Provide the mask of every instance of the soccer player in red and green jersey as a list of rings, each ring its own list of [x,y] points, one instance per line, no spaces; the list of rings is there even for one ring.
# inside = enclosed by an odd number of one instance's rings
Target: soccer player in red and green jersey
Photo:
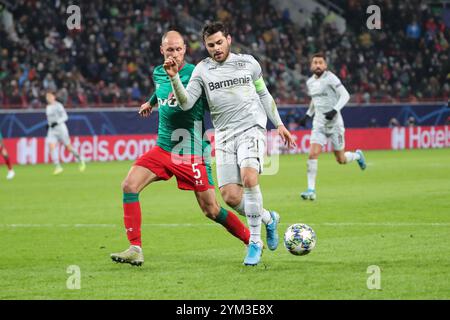
[[[170,179],[174,174],[177,179],[179,189],[194,191],[199,205],[205,215],[216,222],[221,224],[234,236],[247,245],[251,234],[248,229],[235,214],[219,206],[216,199],[209,160],[210,150],[210,142],[204,137],[203,116],[207,107],[206,99],[199,99],[194,107],[187,112],[182,110],[173,96],[169,78],[162,64],[154,69],[153,76],[156,90],[148,102],[142,105],[139,112],[144,117],[149,116],[154,105],[159,104],[159,121],[157,145],[138,159],[132,167],[122,184],[123,196],[124,220],[130,247],[123,252],[110,254],[113,261],[135,265],[142,265],[144,260],[141,237],[141,210],[139,200],[139,193],[148,185],[155,181]],[[165,59],[171,57],[178,61],[180,77],[183,84],[187,85],[195,66],[184,62],[186,48],[182,35],[175,31],[169,31],[162,38],[160,50]]]
[[[15,175],[8,153],[3,143],[3,138],[0,132],[0,154],[2,155],[6,165],[7,165],[8,169],[7,178],[9,180],[13,179]]]

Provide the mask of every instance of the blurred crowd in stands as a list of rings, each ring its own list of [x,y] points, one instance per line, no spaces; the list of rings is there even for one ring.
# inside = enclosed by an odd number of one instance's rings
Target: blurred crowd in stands
[[[447,101],[450,92],[449,35],[449,22],[445,18],[445,10],[435,10],[421,0],[403,1],[378,1],[382,14],[382,30],[368,30],[366,24],[367,17],[366,8],[372,1],[341,0],[336,2],[343,10],[348,26],[343,34],[338,33],[332,13],[328,16],[317,10],[302,28],[294,22],[288,9],[275,9],[269,0],[187,0],[183,1],[169,0],[81,0],[81,29],[68,30],[66,23],[68,18],[67,7],[59,0],[0,0],[0,107],[38,108],[44,106],[43,93],[47,88],[56,89],[58,97],[67,107],[112,106],[135,106],[146,100],[154,88],[151,77],[153,68],[162,62],[159,47],[162,34],[170,28],[175,28],[186,34],[187,60],[195,64],[206,56],[198,25],[210,20],[222,20],[228,24],[234,41],[241,52],[254,54],[263,66],[265,79],[272,94],[280,104],[307,103],[305,83],[310,74],[309,57],[320,50],[327,55],[329,67],[340,78],[351,94],[352,102],[363,103],[373,102],[426,101]],[[186,25],[184,18],[188,17],[199,24]]]

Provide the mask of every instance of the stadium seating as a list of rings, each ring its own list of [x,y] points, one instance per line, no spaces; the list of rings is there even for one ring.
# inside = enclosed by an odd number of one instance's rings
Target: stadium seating
[[[229,24],[234,41],[250,48],[261,62],[269,88],[279,103],[302,103],[306,102],[305,81],[309,75],[308,56],[317,51],[325,51],[331,69],[340,77],[352,95],[353,103],[380,102],[446,100],[449,95],[449,29],[442,21],[440,13],[432,11],[424,1],[417,0],[406,2],[385,1],[382,30],[369,31],[360,21],[364,21],[366,1],[336,1],[346,11],[347,29],[344,34],[338,34],[331,20],[324,16],[313,16],[307,25],[301,28],[291,21],[289,10],[276,10],[269,0],[253,1],[214,1],[194,0],[161,2],[138,0],[130,2],[94,0],[81,4],[82,20],[81,30],[68,30],[66,23],[66,7],[60,2],[20,0],[8,9],[12,16],[10,26],[0,23],[0,108],[39,108],[43,106],[43,91],[47,88],[58,88],[58,96],[67,107],[135,106],[143,101],[153,89],[151,78],[152,68],[161,62],[159,47],[162,32],[173,27],[185,32],[188,48],[187,59],[195,64],[206,55],[199,32],[180,23],[179,15],[185,15],[203,23],[208,20],[221,19]]]

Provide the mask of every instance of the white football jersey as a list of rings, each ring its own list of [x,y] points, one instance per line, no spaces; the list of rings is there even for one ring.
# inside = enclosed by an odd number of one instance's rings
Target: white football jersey
[[[247,129],[256,125],[265,129],[267,122],[267,116],[255,87],[254,82],[260,78],[262,73],[261,66],[252,55],[230,53],[226,61],[219,63],[211,58],[207,58],[201,61],[195,68],[186,89],[193,97],[200,97],[203,91],[206,94],[213,124],[216,130],[216,141],[222,141],[242,132]]]
[[[320,125],[332,126],[337,125],[343,125],[343,121],[340,110],[343,106],[337,106],[340,96],[339,91],[342,84],[338,77],[330,71],[327,70],[318,78],[314,75],[307,80],[307,94],[311,97],[315,115],[314,118],[313,126]],[[325,119],[324,113],[331,111],[332,109],[336,109],[338,112],[331,122]]]
[[[68,120],[68,117],[66,112],[63,106],[60,102],[56,101],[55,102],[46,106],[46,110],[47,122],[50,124],[55,122],[60,124]]]

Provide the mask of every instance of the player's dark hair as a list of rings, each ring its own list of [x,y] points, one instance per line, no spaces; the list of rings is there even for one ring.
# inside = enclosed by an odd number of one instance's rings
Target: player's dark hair
[[[319,52],[314,54],[313,54],[311,58],[311,62],[314,58],[323,58],[326,62],[326,58],[325,54],[321,53],[323,52]]]
[[[205,25],[202,30],[202,36],[203,40],[208,37],[218,32],[222,32],[222,34],[226,37],[230,34],[227,26],[223,23],[219,21],[216,21],[205,24]]]
[[[57,92],[55,89],[46,89],[46,94],[49,93],[54,95],[55,97]]]

